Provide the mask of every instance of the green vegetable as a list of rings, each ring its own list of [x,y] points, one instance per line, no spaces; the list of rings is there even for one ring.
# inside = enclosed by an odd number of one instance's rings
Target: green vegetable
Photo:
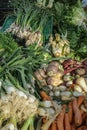
[[[25,122],[22,128],[20,129],[23,130],[28,130],[29,127],[29,130],[34,130],[34,124],[33,126],[34,117],[32,116],[28,118]]]
[[[75,3],[77,4],[71,7],[71,11],[69,13],[67,17],[66,15],[66,17],[70,23],[80,27],[81,26],[85,29],[87,30],[86,25],[87,19],[86,21],[87,17],[86,12],[84,10],[82,6],[82,4],[80,0],[77,1],[79,2]]]
[[[0,33],[0,53],[3,52],[4,53],[6,57],[11,56],[14,51],[18,48],[18,45],[12,37],[11,34],[5,33],[7,34],[3,33]]]

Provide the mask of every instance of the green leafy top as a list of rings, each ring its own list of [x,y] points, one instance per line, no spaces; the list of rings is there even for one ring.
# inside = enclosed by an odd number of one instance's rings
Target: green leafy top
[[[7,57],[11,55],[12,55],[13,52],[17,49],[18,45],[15,41],[11,35],[12,34],[5,33],[7,34],[3,33],[0,33],[0,52],[3,52],[5,55]]]
[[[86,21],[87,17],[86,11],[85,13],[83,6],[82,8],[82,4],[80,0],[78,0],[76,4],[73,6],[71,8],[66,17],[69,23],[70,23],[77,26],[81,26],[85,29],[87,29],[86,26],[87,19]]]

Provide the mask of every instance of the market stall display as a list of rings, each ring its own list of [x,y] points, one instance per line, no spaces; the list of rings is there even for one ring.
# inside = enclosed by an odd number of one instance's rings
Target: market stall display
[[[10,0],[10,5],[14,10],[11,15],[7,17],[0,31],[0,118],[0,130],[87,130],[87,12],[83,9],[82,1],[78,0],[57,0],[34,0],[32,3],[32,0]]]

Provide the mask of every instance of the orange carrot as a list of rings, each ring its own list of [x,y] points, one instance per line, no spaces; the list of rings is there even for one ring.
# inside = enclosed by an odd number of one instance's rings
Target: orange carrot
[[[64,123],[65,127],[64,126],[65,130],[71,130],[71,128],[69,120],[68,113],[65,113]]]
[[[86,116],[85,124],[87,125],[87,118]]]
[[[51,97],[48,95],[47,94],[45,91],[40,91],[40,94],[43,100],[51,100]]]
[[[87,108],[87,101],[84,101],[84,107]]]
[[[83,96],[79,96],[77,100],[78,107],[80,107],[83,102],[85,97]]]
[[[82,115],[84,114],[84,110],[80,109],[81,116]]]
[[[71,130],[76,130],[75,125],[72,124],[71,126]]]
[[[83,125],[85,126],[82,126],[76,129],[79,130],[87,130],[87,126]]]
[[[77,103],[77,99],[75,97],[73,100],[73,106],[74,118],[75,124],[76,126],[80,126],[82,123],[82,116]]]
[[[55,121],[51,124],[51,130],[57,130],[57,125]]]
[[[51,130],[51,126],[47,129],[50,130]]]
[[[86,123],[87,113],[84,113],[82,116],[83,124],[85,124]]]
[[[69,120],[71,124],[73,117],[73,113],[72,102],[70,102],[68,106],[69,109],[68,114]]]
[[[87,130],[87,126],[85,126],[81,129],[83,130]]]
[[[56,120],[57,120],[57,126],[58,130],[64,130],[64,117],[65,113],[65,109],[64,107],[58,116]]]

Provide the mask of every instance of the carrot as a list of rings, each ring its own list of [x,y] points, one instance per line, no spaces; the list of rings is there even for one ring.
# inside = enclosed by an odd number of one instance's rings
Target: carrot
[[[84,107],[87,108],[87,101],[84,102]]]
[[[83,125],[85,126],[82,126],[76,129],[79,130],[87,130],[87,126]]]
[[[51,126],[47,129],[50,130],[51,130]]]
[[[85,97],[83,96],[79,96],[77,100],[78,107],[80,107],[83,102]]]
[[[69,120],[71,124],[73,117],[73,113],[72,102],[70,102],[68,106],[69,109],[68,114]]]
[[[80,109],[81,115],[85,114],[84,113],[84,110]]]
[[[87,130],[87,126],[85,126],[81,129],[83,130]]]
[[[71,130],[76,130],[75,125],[72,124],[71,126]]]
[[[51,130],[57,130],[57,125],[55,121],[51,124]]]
[[[64,123],[65,129],[66,130],[71,130],[70,121],[69,120],[68,113],[65,113]]]
[[[65,113],[65,109],[64,107],[58,116],[56,120],[57,122],[57,126],[58,130],[64,130],[64,117]]]
[[[43,100],[51,100],[51,97],[48,95],[47,94],[45,91],[40,91],[40,96],[41,96]]]
[[[82,116],[83,124],[85,124],[86,123],[87,113],[84,113]]]
[[[77,103],[77,99],[75,97],[73,100],[73,106],[74,118],[75,124],[76,126],[80,126],[82,123],[82,116]]]
[[[87,118],[86,116],[85,124],[87,125]]]

